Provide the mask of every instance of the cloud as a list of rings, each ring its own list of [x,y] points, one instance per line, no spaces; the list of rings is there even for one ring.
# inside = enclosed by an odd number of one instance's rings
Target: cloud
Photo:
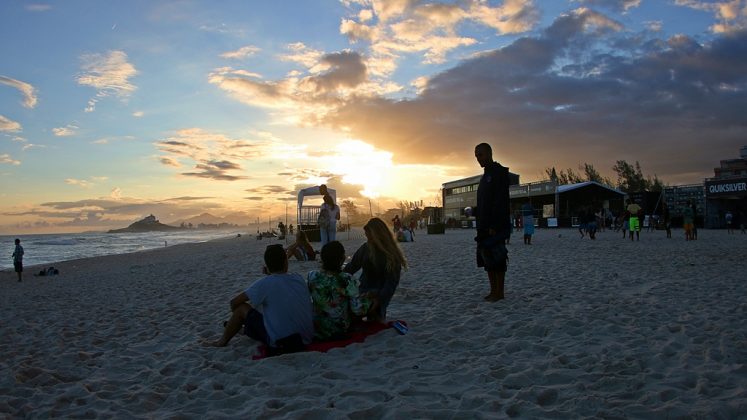
[[[194,161],[194,171],[181,173],[185,176],[205,178],[223,181],[233,181],[249,178],[236,172],[243,172],[242,161],[254,160],[278,156],[286,158],[293,155],[297,149],[278,140],[272,139],[253,140],[245,139],[235,139],[223,134],[209,132],[199,128],[180,129],[174,135],[155,142],[156,147],[164,154],[159,157],[161,163],[167,166],[176,167],[181,167],[184,161]]]
[[[467,0],[453,4],[406,0],[387,1],[372,1],[373,8],[369,9],[367,4],[363,4],[363,10],[356,10],[361,4],[347,3],[353,10],[352,16],[341,20],[340,32],[352,42],[369,42],[372,55],[380,57],[388,56],[396,59],[401,54],[422,53],[424,63],[443,63],[448,53],[457,48],[475,44],[478,40],[458,34],[461,25],[465,23],[478,24],[494,30],[500,35],[521,33],[531,30],[539,20],[539,14],[532,0],[505,0],[501,6],[492,6],[481,0]]]
[[[81,56],[82,66],[82,73],[76,78],[79,85],[90,86],[96,89],[96,96],[89,100],[86,112],[93,112],[98,101],[111,96],[125,100],[137,89],[129,80],[138,73],[132,64],[128,62],[127,54],[122,51],[115,50],[102,54],[88,54]]]
[[[239,48],[238,50],[226,52],[220,55],[220,57],[230,59],[244,59],[253,55],[260,51],[259,47],[249,45]]]
[[[64,180],[66,184],[71,185],[77,186],[88,189],[92,187],[93,183],[89,181],[71,178],[68,178]]]
[[[711,31],[715,33],[722,33],[737,32],[747,30],[747,0],[714,1],[710,0],[706,1],[702,0],[675,0],[676,5],[713,13],[715,18],[718,22],[710,27]]]
[[[132,115],[133,117],[140,118],[144,116],[146,114],[142,111],[136,111],[132,113]]]
[[[164,156],[159,159],[161,163],[167,166],[170,166],[178,168],[182,166],[178,160],[172,157],[166,156]]]
[[[537,176],[535,169],[553,165],[575,168],[581,160],[596,162],[598,167],[611,167],[615,159],[640,160],[645,169],[648,160],[660,162],[663,155],[668,159],[649,170],[676,179],[712,166],[721,159],[733,155],[747,136],[747,123],[741,110],[747,109],[747,31],[727,34],[704,44],[683,35],[667,39],[646,38],[645,34],[628,34],[620,23],[588,9],[582,8],[558,18],[537,36],[519,38],[505,47],[481,54],[430,78],[426,89],[417,97],[405,99],[354,98],[326,114],[324,122],[381,149],[392,151],[399,162],[455,164],[474,166],[472,147],[483,140],[493,144],[496,158],[533,179]],[[708,148],[703,147],[703,140],[708,138]],[[617,49],[601,48],[615,44]]]
[[[21,164],[21,162],[12,158],[9,154],[0,154],[0,164],[8,164],[17,166]]]
[[[7,77],[3,76],[0,76],[0,84],[4,84],[15,88],[19,90],[22,94],[24,98],[22,105],[27,108],[33,108],[36,106],[37,102],[36,90],[31,84]]]
[[[187,176],[205,178],[222,181],[233,181],[245,179],[249,178],[246,176],[228,174],[228,171],[235,170],[242,170],[241,166],[231,162],[223,160],[224,161],[207,161],[199,163],[195,166],[195,172],[186,172],[181,175]]]
[[[52,6],[48,4],[27,4],[25,7],[26,10],[32,12],[44,12],[52,9]]]
[[[23,146],[22,145],[22,150],[25,151],[34,148],[46,148],[46,146],[44,145],[35,144],[31,143],[28,143]]]
[[[52,131],[55,136],[61,137],[65,137],[72,136],[76,134],[79,127],[69,124],[68,126],[62,127],[53,128]]]
[[[0,114],[0,132],[18,132],[23,130],[21,124],[15,121],[11,120],[4,116]]]
[[[587,5],[594,7],[599,7],[606,8],[613,11],[620,12],[626,12],[631,9],[636,8],[640,6],[641,0],[574,0],[582,4]]]

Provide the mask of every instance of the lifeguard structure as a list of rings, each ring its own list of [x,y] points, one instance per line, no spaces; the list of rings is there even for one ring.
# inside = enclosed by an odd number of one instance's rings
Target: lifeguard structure
[[[320,229],[318,223],[318,218],[322,204],[316,205],[304,205],[304,198],[312,196],[321,196],[319,185],[303,189],[298,192],[297,217],[297,225],[298,229],[304,231],[311,242],[317,242],[321,241]],[[336,203],[336,190],[327,187],[327,192]]]

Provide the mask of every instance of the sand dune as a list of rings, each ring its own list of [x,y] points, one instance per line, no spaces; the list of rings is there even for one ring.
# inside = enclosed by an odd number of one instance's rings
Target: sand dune
[[[361,343],[323,353],[304,353],[252,361],[257,343],[240,335],[225,349],[205,348],[199,342],[219,336],[231,297],[261,276],[261,252],[270,241],[246,236],[132,254],[55,263],[63,274],[54,278],[31,277],[32,267],[23,283],[17,283],[13,272],[0,272],[0,415],[12,417],[197,417],[380,418],[596,418],[747,418],[747,261],[747,236],[701,229],[699,241],[685,242],[680,230],[668,241],[662,232],[642,233],[640,243],[621,239],[618,232],[599,233],[597,241],[583,240],[572,230],[539,230],[531,246],[525,246],[517,236],[509,246],[510,258],[505,300],[491,305],[480,298],[488,291],[485,274],[474,266],[474,231],[456,230],[438,236],[417,232],[416,242],[401,244],[412,266],[406,273],[388,311],[390,317],[407,320],[411,332],[404,337],[389,329]],[[341,238],[350,256],[363,240],[360,234]],[[304,273],[317,267],[318,262],[291,262],[291,270]]]

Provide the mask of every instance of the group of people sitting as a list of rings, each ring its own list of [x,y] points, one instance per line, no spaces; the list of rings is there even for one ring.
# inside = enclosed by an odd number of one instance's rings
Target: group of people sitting
[[[222,337],[211,344],[220,347],[226,346],[233,337],[242,330],[248,336],[267,345],[272,355],[301,351],[314,340],[321,341],[344,339],[355,325],[362,322],[384,322],[389,303],[399,283],[401,270],[407,267],[406,259],[386,224],[380,218],[373,218],[363,227],[367,241],[355,252],[348,264],[343,267],[346,257],[344,246],[339,241],[330,241],[321,248],[321,269],[308,272],[305,280],[300,274],[288,272],[288,257],[314,250],[303,245],[285,250],[280,244],[268,246],[265,251],[263,272],[267,275],[233,298],[230,303],[231,317],[225,324]],[[359,281],[352,276],[361,270]]]

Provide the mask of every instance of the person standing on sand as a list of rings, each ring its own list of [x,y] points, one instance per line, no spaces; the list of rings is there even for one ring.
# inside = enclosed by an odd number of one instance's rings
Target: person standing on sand
[[[484,173],[478,186],[477,195],[477,208],[475,212],[477,231],[477,235],[475,239],[477,243],[477,267],[483,267],[488,274],[490,286],[490,293],[483,298],[488,301],[493,302],[504,299],[504,292],[505,274],[507,270],[508,254],[505,242],[509,237],[512,228],[509,223],[510,217],[509,182],[508,169],[493,161],[491,145],[482,142],[475,147],[475,156],[480,166],[484,168]]]
[[[629,226],[630,238],[632,242],[634,239],[634,232],[635,234],[636,240],[640,240],[640,233],[641,225],[640,216],[641,206],[634,202],[630,199],[627,199],[627,211],[629,214]]]
[[[336,239],[337,221],[340,220],[340,207],[336,205],[331,195],[328,194],[323,196],[323,203],[320,212],[320,219],[326,217],[326,221],[320,220],[320,232],[321,244],[322,246]]]
[[[733,216],[731,212],[732,211],[727,211],[725,215],[725,220],[727,228],[727,233],[729,234],[733,234],[733,226],[732,228]]]
[[[671,238],[671,219],[669,210],[668,205],[664,202],[662,202],[662,218],[665,230],[666,230],[667,238]]]
[[[15,247],[14,251],[12,255],[14,266],[15,271],[18,277],[18,282],[22,282],[23,262],[24,249],[20,244],[20,239],[16,238],[15,241]]]
[[[688,201],[687,205],[683,208],[683,226],[685,233],[685,237],[686,241],[693,240],[694,212],[690,202]]]
[[[522,221],[524,233],[524,244],[531,245],[531,240],[534,233],[534,219],[533,215],[534,213],[534,209],[529,201],[528,201],[521,206],[522,217],[523,219]]]
[[[234,336],[243,328],[246,335],[269,346],[272,353],[288,353],[303,350],[304,346],[311,343],[314,332],[313,328],[311,299],[306,282],[300,275],[288,273],[288,259],[281,244],[267,246],[264,255],[264,263],[263,272],[267,275],[230,300],[232,316],[226,323],[222,337],[211,345],[224,348]]]

